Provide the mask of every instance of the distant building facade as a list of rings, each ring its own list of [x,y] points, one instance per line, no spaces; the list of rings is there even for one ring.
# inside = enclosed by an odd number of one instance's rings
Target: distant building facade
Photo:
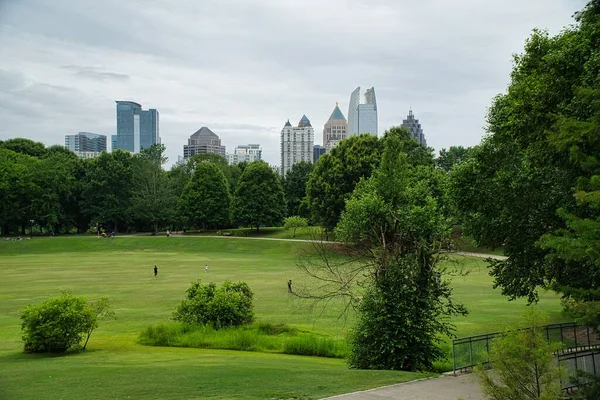
[[[250,144],[246,145],[240,145],[235,147],[234,153],[227,153],[226,157],[230,165],[234,165],[240,162],[249,162],[257,161],[262,159],[262,150],[259,144]]]
[[[80,132],[73,135],[65,135],[65,147],[74,152],[98,152],[107,151],[107,137],[104,135],[88,132]]]
[[[427,146],[427,144],[422,127],[418,119],[415,118],[412,109],[411,109],[406,119],[404,119],[401,126],[407,129],[415,140],[424,146]]]
[[[365,103],[361,104],[360,101],[360,87],[357,87],[351,94],[348,115],[348,136],[359,135],[357,134],[368,133],[377,136],[378,134],[378,120],[377,105],[374,87],[372,87],[365,92]]]
[[[324,146],[318,145],[314,145],[313,148],[313,163],[316,164],[321,156],[325,154],[327,150]]]
[[[348,123],[345,117],[339,108],[339,107],[336,101],[336,105],[329,119],[326,123],[324,127],[323,134],[323,146],[329,151],[334,147],[342,140],[348,136],[347,131],[348,127]]]
[[[211,153],[218,154],[224,157],[226,156],[226,147],[221,145],[221,141],[219,137],[207,127],[201,127],[199,130],[192,134],[188,140],[188,144],[183,147],[183,155],[184,159],[189,158],[196,154],[207,153]]]
[[[303,161],[311,163],[313,159],[314,130],[308,118],[304,114],[297,127],[293,127],[288,119],[281,132],[281,168],[280,172],[283,177],[294,164]]]
[[[117,134],[112,138],[113,146],[113,150],[118,149],[125,150],[134,153],[138,153],[143,149],[160,143],[159,126],[159,112],[155,109],[143,110],[141,104],[130,101],[116,101],[117,123]]]

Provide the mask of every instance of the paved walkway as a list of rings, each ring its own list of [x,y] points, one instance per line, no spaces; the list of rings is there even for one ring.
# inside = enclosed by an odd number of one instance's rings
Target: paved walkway
[[[443,376],[436,378],[415,381],[374,389],[335,396],[327,398],[333,400],[395,400],[399,399],[404,400],[485,400],[475,379],[475,375],[470,374],[455,376]]]
[[[185,237],[192,238],[212,238],[231,239],[254,240],[280,241],[291,242],[304,242],[308,243],[315,242],[314,240],[304,239],[293,239],[277,238],[255,237],[232,236],[228,236],[194,235],[189,235],[173,234],[172,237],[185,238]],[[470,257],[487,258],[497,259],[502,260],[507,258],[500,255],[480,253],[468,252],[455,252],[452,254]],[[342,244],[339,242],[331,241],[327,243]]]

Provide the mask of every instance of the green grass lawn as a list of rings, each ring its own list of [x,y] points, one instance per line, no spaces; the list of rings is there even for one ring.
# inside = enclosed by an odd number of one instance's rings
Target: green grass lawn
[[[310,399],[420,378],[426,375],[387,371],[349,371],[343,360],[258,353],[211,350],[146,347],[136,343],[139,333],[149,325],[167,321],[190,282],[198,278],[219,283],[226,279],[246,281],[255,293],[255,313],[258,321],[284,324],[340,339],[345,336],[350,322],[339,320],[339,310],[329,309],[322,313],[310,313],[306,304],[288,295],[286,281],[291,278],[296,286],[305,283],[307,278],[295,267],[297,252],[309,245],[304,243],[216,238],[172,237],[126,237],[99,240],[94,237],[72,237],[38,238],[17,242],[0,240],[0,399],[155,398],[159,399],[234,398]],[[117,315],[117,320],[103,321],[91,339],[86,352],[62,357],[22,355],[18,311],[28,304],[39,302],[63,290],[95,298],[108,296]],[[469,316],[455,320],[460,336],[497,330],[518,321],[525,302],[509,302],[493,289],[483,260],[465,257],[459,259],[469,276],[454,278],[455,295],[472,310]],[[548,293],[541,296],[540,306],[555,321],[561,320],[559,303],[555,295]],[[159,266],[159,275],[155,279],[152,272],[153,265]],[[205,262],[209,264],[209,272],[204,271]]]

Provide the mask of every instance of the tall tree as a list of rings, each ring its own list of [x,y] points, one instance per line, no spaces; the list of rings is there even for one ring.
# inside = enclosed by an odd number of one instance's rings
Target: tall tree
[[[99,157],[89,160],[86,165],[86,172],[82,197],[82,208],[93,219],[93,223],[110,223],[113,229],[117,232],[119,227],[130,222],[132,177],[132,156],[128,152],[117,150],[110,153],[102,153]]]
[[[425,174],[420,169],[427,168],[433,171],[433,164],[424,167],[416,157],[411,163],[408,151],[414,150],[412,140],[403,135],[391,133],[384,140],[385,148],[380,165],[369,178],[360,182],[347,202],[335,231],[337,240],[342,241],[351,258],[321,257],[322,263],[315,264],[312,257],[304,258],[299,265],[306,272],[320,281],[314,288],[298,294],[309,298],[329,300],[336,297],[344,297],[357,305],[359,316],[350,338],[351,350],[350,365],[357,368],[418,370],[431,368],[434,361],[445,357],[445,353],[439,348],[440,335],[453,335],[453,326],[449,320],[449,316],[466,313],[463,306],[454,302],[449,281],[442,276],[446,269],[439,263],[444,257],[444,244],[449,240],[450,222],[444,213],[441,200],[432,188],[437,185],[428,181],[434,174]]]
[[[282,185],[280,179],[268,164],[262,161],[256,161],[249,164],[244,170],[241,176],[236,189],[232,204],[233,214],[233,218],[235,222],[244,226],[256,227],[258,231],[261,225],[272,226],[280,226],[285,215],[286,207]]]
[[[163,225],[168,222],[175,216],[174,212],[177,204],[177,198],[165,172],[161,166],[169,160],[165,156],[165,147],[161,144],[156,144],[142,150],[140,154],[133,157],[132,164],[133,183],[132,194],[132,211],[135,218],[147,222],[151,224],[155,232],[158,232],[159,225]]]
[[[369,178],[374,168],[378,165],[381,154],[381,144],[376,136],[364,134],[362,135],[352,136],[340,142],[339,145],[321,157],[311,173],[307,183],[307,199],[312,216],[317,222],[330,231],[336,226],[346,201],[361,178]]]
[[[504,294],[512,298],[526,296],[532,301],[537,299],[537,287],[553,287],[561,291],[567,287],[589,289],[600,285],[598,261],[589,243],[578,242],[593,225],[589,225],[577,234],[575,226],[598,218],[597,208],[586,202],[584,192],[594,193],[598,145],[597,122],[600,46],[600,1],[592,0],[576,18],[577,23],[551,38],[547,32],[535,31],[528,40],[523,54],[516,56],[508,92],[495,98],[488,114],[488,136],[474,152],[473,158],[457,166],[452,173],[452,192],[467,227],[480,245],[491,247],[503,246],[508,259],[491,261],[491,273]],[[590,256],[583,259],[573,255],[580,250]]]
[[[306,187],[310,174],[314,165],[303,161],[293,165],[291,169],[287,171],[283,184],[284,191],[287,204],[287,216],[299,216],[305,218],[309,218],[309,212],[305,198],[306,196]]]
[[[185,188],[181,200],[180,207],[182,212],[189,224],[203,228],[203,229],[223,226],[229,223],[230,217],[230,209],[231,197],[229,190],[228,183],[222,171],[215,163],[206,162],[202,162],[197,164],[192,178]]]
[[[20,229],[23,234],[25,227],[29,225],[29,220],[33,217],[32,203],[35,195],[38,191],[36,183],[34,180],[34,174],[40,161],[36,158],[4,148],[0,148],[0,227],[5,235]]]

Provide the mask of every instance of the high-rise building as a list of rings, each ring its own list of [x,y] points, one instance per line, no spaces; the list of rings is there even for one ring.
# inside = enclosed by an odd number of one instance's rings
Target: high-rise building
[[[347,131],[348,125],[347,121],[345,117],[339,108],[337,101],[336,105],[329,119],[326,123],[324,127],[323,134],[323,144],[325,148],[329,151],[339,143],[339,142],[347,137]]]
[[[116,137],[111,141],[114,143],[113,150],[118,149],[129,151],[134,153],[138,153],[144,148],[160,143],[159,126],[159,112],[155,109],[143,110],[141,104],[129,101],[116,101],[117,121],[117,132]]]
[[[351,94],[348,115],[348,136],[356,135],[364,133],[368,133],[377,136],[378,134],[378,119],[376,98],[374,88],[373,86],[365,92],[365,103],[361,104],[360,101],[360,87],[357,87]]]
[[[240,145],[235,147],[234,153],[227,153],[226,157],[230,165],[234,165],[240,162],[249,162],[257,161],[262,159],[262,150],[259,144],[250,144],[246,145]]]
[[[80,132],[73,135],[65,135],[65,147],[74,152],[101,152],[107,150],[107,137],[104,135],[94,133],[86,132]]]
[[[226,153],[225,146],[221,146],[221,141],[219,137],[207,127],[201,127],[199,130],[192,134],[188,140],[188,144],[184,145],[183,154],[184,158],[186,159],[200,153],[214,153],[225,157]]]
[[[418,119],[415,119],[412,109],[411,109],[406,119],[404,119],[401,126],[407,129],[415,140],[424,146],[427,146],[427,144],[422,127]]]
[[[313,148],[313,163],[316,164],[320,157],[325,154],[327,150],[324,146],[318,145],[314,145]]]
[[[284,176],[289,169],[295,164],[302,161],[311,163],[313,159],[314,131],[308,118],[304,114],[297,127],[293,127],[288,119],[281,132],[281,169],[280,173]]]

